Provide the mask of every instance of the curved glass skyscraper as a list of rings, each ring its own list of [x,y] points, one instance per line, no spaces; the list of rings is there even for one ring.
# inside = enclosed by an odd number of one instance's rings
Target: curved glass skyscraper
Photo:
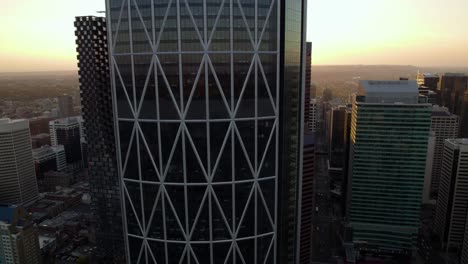
[[[301,64],[303,44],[302,28],[303,4],[300,0],[285,1],[274,0],[107,0],[107,4],[116,131],[122,189],[125,228],[129,262],[134,263],[286,263],[295,257],[298,184],[301,128],[301,90],[303,79]]]

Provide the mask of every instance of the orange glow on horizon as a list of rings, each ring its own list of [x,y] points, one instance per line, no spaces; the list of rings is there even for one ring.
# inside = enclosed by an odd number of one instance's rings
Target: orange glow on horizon
[[[468,8],[468,0],[352,0],[310,0],[308,4],[307,39],[313,42],[312,63],[326,65],[355,64],[389,64],[431,66],[468,66],[468,17],[465,12]],[[105,0],[14,0],[0,3],[0,24],[3,28],[0,32],[0,72],[15,71],[64,70],[76,70],[75,39],[73,22],[76,15],[100,15],[95,12],[104,9]]]

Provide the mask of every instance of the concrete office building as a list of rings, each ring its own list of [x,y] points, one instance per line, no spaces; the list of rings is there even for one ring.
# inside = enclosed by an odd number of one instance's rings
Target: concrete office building
[[[26,204],[35,201],[38,197],[38,189],[32,155],[31,140],[29,128],[29,122],[26,120],[20,120],[0,119],[0,203],[19,204]]]
[[[201,263],[205,264],[232,263],[298,263],[301,184],[301,174],[305,70],[305,0],[278,0],[229,2],[188,0],[184,2],[174,1],[131,1],[107,0],[107,9],[111,72],[117,136],[117,150],[124,202],[124,224],[129,262]]]
[[[431,119],[431,104],[418,104],[418,89],[416,81],[361,81],[353,105],[352,115],[348,196],[348,207],[347,212],[349,224],[353,231],[353,240],[360,245],[361,250],[378,253],[410,255],[413,249],[420,224],[419,220],[423,189],[427,151]]]
[[[86,132],[87,151],[82,151],[84,161],[88,166],[88,174],[92,199],[92,207],[96,217],[96,238],[99,251],[98,255],[112,256],[117,258],[125,256],[122,218],[120,181],[117,168],[117,157],[114,132],[114,121],[109,63],[107,21],[102,17],[87,16],[83,17],[76,17],[75,21],[76,49],[78,56],[78,62],[82,112],[84,121],[83,125]]]
[[[304,128],[308,131],[310,126],[309,123],[311,121],[310,114],[310,100],[315,97],[315,91],[312,91],[311,69],[312,57],[311,58],[312,52],[312,43],[307,41],[306,45],[305,74],[305,86],[304,90],[305,94],[304,99]]]
[[[459,117],[455,115],[450,113],[447,108],[443,107],[434,106],[432,109],[431,122],[431,129],[435,134],[435,142],[432,162],[431,183],[430,192],[432,197],[436,197],[438,192],[441,172],[441,168],[444,146],[446,139],[451,139],[458,138],[459,126]]]
[[[436,134],[434,131],[430,131],[427,147],[426,165],[424,183],[423,194],[423,198],[422,200],[423,206],[432,205],[432,207],[435,203],[435,196],[433,191],[431,195],[431,191],[434,163],[433,165],[434,159],[434,155],[436,144]]]
[[[438,89],[441,94],[441,105],[447,107],[450,113],[454,114],[460,117],[460,129],[459,136],[462,138],[468,138],[468,76],[462,73],[444,73],[440,78]]]
[[[464,237],[462,250],[460,258],[460,263],[463,264],[468,264],[468,215],[466,218],[467,222],[465,224],[465,232]]]
[[[23,207],[14,206],[0,205],[0,263],[10,264],[27,264],[31,263],[38,264],[42,263],[42,258],[39,246],[39,242],[38,235],[34,229],[31,217]]]
[[[50,121],[49,125],[51,141],[52,146],[63,145],[65,150],[67,165],[67,172],[72,173],[76,178],[80,174],[83,168],[82,145],[83,128],[82,125],[83,121],[81,115],[76,117],[69,117],[61,119]]]
[[[35,166],[36,171],[36,175],[38,179],[42,179],[45,173],[49,171],[54,171],[63,172],[67,170],[67,164],[66,159],[65,150],[63,145],[59,145],[57,146],[44,146],[40,148],[34,149],[32,151],[33,155],[33,159]]]
[[[446,139],[443,156],[439,189],[439,193],[437,201],[435,218],[434,223],[434,230],[441,240],[444,249],[448,251],[459,252],[462,250],[463,240],[465,232],[465,226],[467,213],[468,195],[468,160],[468,139]]]
[[[318,103],[318,99],[311,99],[310,102],[310,110],[308,126],[309,131],[314,132],[318,131],[317,130],[318,109],[319,105]]]
[[[312,260],[313,232],[313,222],[315,213],[313,204],[315,195],[314,188],[315,160],[315,136],[313,132],[309,132],[304,135],[303,165],[302,188],[301,210],[300,237],[300,251],[299,264],[310,264]]]

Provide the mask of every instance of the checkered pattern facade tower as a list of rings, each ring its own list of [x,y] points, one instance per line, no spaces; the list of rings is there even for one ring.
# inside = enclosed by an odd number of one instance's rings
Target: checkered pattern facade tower
[[[87,16],[85,17],[77,17],[75,22],[80,86],[82,108],[87,145],[88,157],[87,161],[89,167],[88,172],[92,195],[92,203],[97,219],[96,235],[97,243],[101,248],[101,253],[110,256],[124,256],[123,228],[121,211],[120,192],[120,182],[118,178],[113,119],[112,97],[109,70],[106,18],[101,17]]]

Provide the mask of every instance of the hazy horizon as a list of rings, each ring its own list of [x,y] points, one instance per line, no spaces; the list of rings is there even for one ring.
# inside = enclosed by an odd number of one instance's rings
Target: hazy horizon
[[[457,71],[457,70],[461,72],[468,73],[468,66],[421,66],[413,65],[383,64],[312,64],[312,67],[318,67],[322,68],[329,67],[412,67],[416,69],[425,70],[443,70],[437,73],[443,73],[452,71]],[[59,73],[74,73],[78,74],[78,69],[69,69],[57,70],[51,69],[53,70],[44,70],[22,71],[0,71],[0,75],[4,75],[13,74],[13,75],[20,74],[36,74]]]
[[[314,66],[359,65],[413,65],[417,67],[444,67],[459,68],[468,67],[468,26],[468,17],[465,12],[468,8],[468,1],[464,0],[383,0],[379,1],[369,0],[346,1],[342,0],[309,0],[308,7],[307,40],[313,42],[312,62]],[[105,10],[105,0],[16,0],[2,2],[0,10],[0,24],[4,26],[0,34],[0,72],[32,72],[65,70],[74,72],[77,68],[73,20],[75,16],[90,15],[100,15],[95,12]],[[446,13],[444,19],[429,19]]]

